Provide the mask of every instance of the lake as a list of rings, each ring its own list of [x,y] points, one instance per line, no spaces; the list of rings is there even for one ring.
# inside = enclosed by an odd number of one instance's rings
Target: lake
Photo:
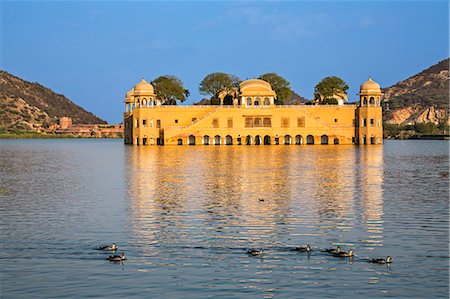
[[[449,141],[386,141],[383,146],[306,145],[298,146],[191,146],[139,147],[125,146],[121,140],[77,139],[40,140],[0,140],[1,298],[70,298],[93,297],[128,298],[347,298],[449,298]],[[104,260],[109,254],[94,248],[114,241],[128,258],[123,264]],[[351,259],[331,256],[320,250],[339,245],[345,250],[353,249],[357,255]],[[391,265],[368,263],[370,258],[384,258],[389,255],[394,259]],[[312,253],[292,251],[293,247],[311,244]],[[262,256],[247,255],[246,249],[265,249]]]

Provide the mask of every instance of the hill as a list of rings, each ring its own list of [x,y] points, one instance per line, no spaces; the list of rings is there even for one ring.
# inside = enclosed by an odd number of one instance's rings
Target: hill
[[[64,116],[71,117],[74,124],[84,123],[85,124],[102,124],[107,122],[78,106],[64,96],[56,93],[49,89],[37,83],[23,80],[4,71],[0,71],[0,128],[18,130],[31,130],[33,131],[50,126],[57,123],[58,119]]]
[[[383,89],[384,95],[383,105],[384,113],[384,122],[388,124],[405,125],[410,125],[424,123],[432,123],[436,125],[448,122],[449,114],[449,59],[446,59],[403,81],[399,82],[392,86]]]

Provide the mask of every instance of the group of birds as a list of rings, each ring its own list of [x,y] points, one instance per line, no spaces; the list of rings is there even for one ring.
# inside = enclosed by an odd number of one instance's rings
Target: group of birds
[[[355,251],[351,250],[347,251],[349,252],[343,250],[340,246],[335,247],[337,248],[332,248],[324,249],[320,250],[321,252],[329,254],[336,257],[346,257],[351,258],[355,255]],[[393,259],[390,255],[385,258],[378,258],[368,259],[367,261],[371,263],[382,264],[388,264],[392,263]],[[296,247],[290,250],[294,251],[310,253],[312,251],[312,247],[308,244],[306,246]],[[255,250],[257,249],[252,249],[247,251],[247,254],[255,256],[261,256],[265,253],[263,249]]]
[[[331,255],[337,257],[346,257],[351,258],[356,254],[352,249],[347,252],[342,249],[340,245],[335,248],[331,248],[325,249],[320,250],[320,251]],[[390,264],[393,260],[391,256],[387,256],[386,258],[376,258],[370,259],[367,261],[371,263],[382,264]],[[110,255],[105,259],[114,262],[122,262],[126,260],[125,253],[123,252],[119,255]],[[97,250],[110,251],[114,253],[119,247],[114,243],[110,245],[103,245],[96,248]],[[293,251],[304,252],[309,253],[313,250],[309,243],[305,246],[302,246],[291,249]],[[252,250],[247,250],[247,254],[255,256],[263,256],[265,250],[261,249],[250,249]]]
[[[125,253],[123,252],[119,255],[110,255],[105,259],[107,260],[115,262],[122,262],[126,260]],[[120,248],[114,243],[110,244],[112,245],[103,245],[96,248],[97,250],[110,251],[113,253]]]

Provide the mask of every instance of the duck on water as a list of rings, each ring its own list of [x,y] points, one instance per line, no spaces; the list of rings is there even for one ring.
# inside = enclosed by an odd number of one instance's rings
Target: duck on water
[[[310,244],[305,245],[307,246],[294,247],[296,248],[292,249],[292,251],[307,252],[311,252],[312,249],[311,248]]]
[[[110,244],[112,245],[104,245],[97,247],[97,250],[116,251],[119,247],[114,243]]]
[[[380,258],[376,258],[369,261],[371,263],[384,264],[388,264],[392,263],[393,260],[391,256],[387,256],[386,259]]]
[[[332,253],[333,256],[338,257],[353,257],[355,253],[353,250],[349,250],[348,252],[343,251]]]
[[[251,250],[247,250],[247,252],[246,253],[250,255],[257,256],[257,255],[262,256],[264,252],[264,250],[263,249],[255,250],[257,249],[253,249]]]
[[[125,257],[125,253],[122,252],[121,255],[111,255],[106,258],[106,260],[117,262],[123,261],[128,259]]]

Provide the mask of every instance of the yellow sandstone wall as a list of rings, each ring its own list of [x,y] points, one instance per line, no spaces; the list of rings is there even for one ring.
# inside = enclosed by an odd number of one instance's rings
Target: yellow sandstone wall
[[[270,136],[270,144],[276,144],[277,137],[279,144],[285,144],[285,135],[291,135],[291,144],[295,144],[295,137],[301,134],[302,144],[307,144],[307,135],[312,135],[314,139],[314,144],[322,144],[326,139],[322,135],[328,136],[328,144],[333,144],[337,139],[339,144],[345,144],[362,143],[362,135],[366,136],[366,143],[370,144],[370,136],[374,137],[377,144],[382,143],[381,107],[365,107],[359,108],[355,105],[317,105],[275,106],[266,107],[254,107],[250,108],[226,106],[171,106],[137,107],[131,112],[125,113],[125,143],[144,145],[155,145],[160,137],[164,139],[164,145],[188,144],[194,142],[193,138],[188,136],[195,136],[195,145],[203,144],[205,134],[210,137],[209,144],[215,144],[219,140],[214,136],[220,136],[220,144],[227,144],[226,136],[231,136],[233,144],[238,144],[238,138],[242,138],[240,143],[245,144],[245,140],[248,135],[252,137],[252,144],[256,143],[254,138],[259,135],[263,145],[265,136]],[[367,118],[365,127],[357,127],[363,118]],[[251,127],[248,118],[257,123]],[[374,126],[370,125],[370,118],[374,119]]]

